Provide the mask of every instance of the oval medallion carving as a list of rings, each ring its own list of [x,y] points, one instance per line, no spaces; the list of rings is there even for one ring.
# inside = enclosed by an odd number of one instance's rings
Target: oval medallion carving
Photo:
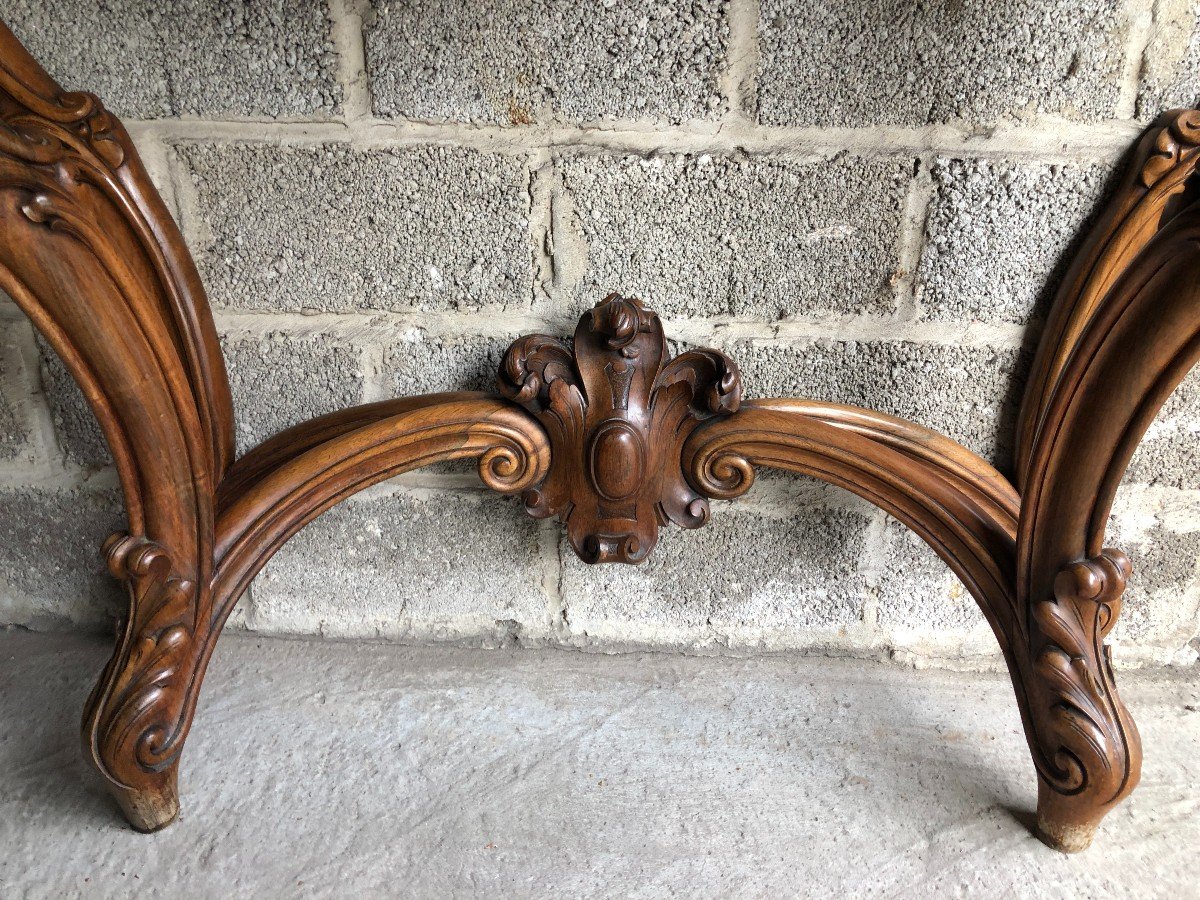
[[[607,500],[616,501],[627,499],[637,491],[642,482],[645,468],[645,451],[641,438],[629,424],[621,420],[611,420],[599,426],[594,435],[590,457],[590,473],[593,484],[598,494]]]

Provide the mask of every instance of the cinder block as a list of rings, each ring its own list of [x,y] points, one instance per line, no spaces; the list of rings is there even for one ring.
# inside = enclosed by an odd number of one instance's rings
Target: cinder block
[[[845,403],[877,409],[943,432],[1006,470],[1010,467],[1013,428],[1028,366],[1027,356],[1015,350],[978,346],[954,346],[928,343],[875,341],[867,342],[821,340],[791,344],[768,342],[737,342],[729,351],[741,366],[747,397],[793,397]]]
[[[1200,370],[1192,370],[1164,405],[1132,457],[1124,479],[1125,484],[1141,483],[1200,491],[1200,451]]]
[[[528,232],[528,175],[521,159],[440,146],[362,151],[339,145],[308,147],[239,144],[180,144],[176,150],[195,187],[196,229],[204,235],[198,261],[215,303],[255,310],[478,310],[482,308],[521,309],[529,306],[532,295],[532,262]]]
[[[1129,486],[1118,492],[1105,543],[1121,549],[1129,555],[1133,565],[1133,573],[1126,592],[1122,612],[1111,636],[1123,652],[1147,655],[1157,650],[1169,655],[1183,647],[1195,634],[1200,612],[1200,508],[1193,495],[1143,490]]]
[[[1111,168],[1103,164],[1060,164],[995,162],[983,160],[939,160],[932,171],[936,191],[930,207],[926,240],[919,268],[917,298],[925,317],[940,320],[1022,323],[1045,316],[1073,252],[1083,241],[1089,221],[1104,199]]]
[[[715,116],[722,106],[717,83],[725,66],[728,34],[724,3],[719,0],[686,0],[665,4],[646,4],[630,0],[583,3],[566,0],[532,3],[509,0],[479,0],[468,5],[456,0],[376,0],[374,16],[365,33],[367,62],[375,113],[382,116],[519,125],[556,121],[581,122],[610,118],[678,122]]]
[[[573,206],[574,216],[562,217],[585,247],[586,268],[575,295],[581,309],[614,290],[643,298],[665,317],[722,316],[767,321],[806,315],[891,312],[895,307],[893,284],[898,275],[897,234],[912,163],[899,160],[868,160],[846,156],[804,164],[772,158],[726,158],[706,156],[584,157],[560,159],[557,165],[563,187]],[[565,242],[556,234],[555,247]]]
[[[29,408],[32,401],[32,384],[24,362],[21,344],[29,340],[29,325],[19,322],[0,322],[0,406],[0,462],[30,458],[36,451]]]
[[[390,383],[392,396],[403,396],[450,391],[481,391],[496,393],[495,383],[503,353],[517,336],[495,337],[466,334],[436,334],[414,328],[406,335],[404,340],[385,349],[383,363],[385,383]],[[468,459],[435,464],[419,470],[424,474],[475,476],[478,462]]]
[[[6,363],[4,356],[0,353],[0,460],[10,460],[18,458],[29,443],[30,437],[27,429],[18,421],[17,406],[19,401],[17,397],[17,386],[11,365]]]
[[[805,0],[762,0],[759,31],[761,59],[758,81],[760,119],[764,124],[804,126],[916,126],[960,120],[976,124],[1043,113],[1079,120],[1103,119],[1115,114],[1129,21],[1119,0],[971,0],[917,4],[901,0],[853,0],[849,2],[809,2]]]
[[[517,501],[484,494],[445,492],[415,492],[353,500],[332,509],[305,528],[280,551],[255,583],[251,627],[260,631],[334,636],[457,641],[492,644],[545,636],[548,625],[548,604],[541,587],[538,524],[524,513]]]
[[[42,385],[59,445],[69,461],[88,469],[100,469],[112,464],[113,460],[98,422],[82,392],[57,355],[39,337],[38,341],[40,357]]]
[[[278,432],[308,419],[362,402],[364,380],[359,349],[325,334],[293,335],[277,331],[261,336],[239,334],[226,336],[223,343],[234,407],[239,451],[243,452]]]
[[[928,545],[910,529],[890,517],[887,521],[878,596],[878,623],[888,636],[889,647],[918,656],[925,654],[956,656],[965,653],[999,655],[999,646],[978,605],[962,583]]]
[[[118,583],[107,575],[100,554],[102,543],[111,534],[126,527],[120,499],[116,492],[60,491],[30,486],[0,489],[0,624],[14,624],[32,628],[104,627],[114,612],[123,608],[124,594]]]
[[[510,338],[461,334],[439,335],[415,329],[404,340],[387,348],[384,355],[384,368],[396,396],[450,391],[485,391],[494,393],[497,373],[504,353],[516,335]]]
[[[1192,497],[1184,494],[1146,492],[1135,486],[1121,492],[1106,536],[1105,545],[1118,547],[1130,555],[1134,570],[1112,638],[1122,656],[1163,661],[1182,647],[1194,633],[1200,607],[1200,580],[1197,561],[1200,556],[1200,510]],[[889,520],[885,560],[880,581],[878,621],[893,648],[918,656],[998,655],[999,649],[982,613],[961,582],[921,539],[894,520]]]
[[[1138,100],[1138,114],[1140,118],[1152,119],[1162,112],[1175,107],[1194,107],[1200,105],[1200,3],[1177,0],[1156,5],[1154,30],[1142,60],[1142,78]]]
[[[213,118],[259,117],[328,118],[340,112],[341,90],[337,82],[337,65],[325,3],[308,0],[263,0],[250,4],[237,0],[175,3],[147,0],[96,3],[91,0],[9,0],[3,7],[3,19],[48,72],[67,89],[94,91],[117,115],[148,119],[186,115]]]
[[[768,513],[741,500],[736,504],[714,504],[712,522],[697,531],[664,528],[648,561],[637,566],[617,565],[590,566],[580,561],[564,540],[562,588],[570,634],[601,646],[710,647],[781,649],[831,642],[861,624],[866,584],[859,560],[865,549],[869,517],[857,511],[802,506]]]

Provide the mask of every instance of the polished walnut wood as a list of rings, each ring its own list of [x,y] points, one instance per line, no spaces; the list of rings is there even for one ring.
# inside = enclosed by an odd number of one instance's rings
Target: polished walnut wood
[[[454,393],[398,399],[334,413],[287,430],[235,461],[230,393],[210,311],[193,262],[123,128],[91,94],[64,93],[0,25],[0,287],[25,311],[80,384],[112,449],[128,512],[128,531],[110,538],[103,550],[112,574],[128,584],[129,602],[114,654],[86,706],[83,734],[87,754],[136,828],[150,830],[169,824],[178,811],[177,770],[209,656],[232,606],[267,560],[307,522],[354,492],[404,471],[451,459],[476,459],[485,485],[523,496],[530,514],[563,520],[572,547],[585,561],[637,563],[653,550],[660,526],[701,527],[709,518],[708,498],[733,499],[751,487],[756,466],[807,474],[850,490],[891,513],[922,537],[962,580],[987,616],[1009,667],[1038,779],[1038,830],[1045,841],[1066,851],[1086,848],[1098,823],[1138,782],[1141,754],[1137,730],[1118,696],[1104,638],[1113,626],[1132,566],[1123,553],[1103,546],[1108,513],[1127,462],[1158,409],[1200,355],[1200,111],[1172,111],[1154,124],[1133,155],[1127,176],[1076,258],[1054,305],[1034,363],[1018,425],[1015,484],[981,458],[936,432],[871,410],[795,399],[743,400],[738,367],[719,351],[697,349],[671,360],[658,318],[635,299],[611,295],[581,319],[572,342],[538,334],[520,339],[505,354],[497,383],[501,395]]]
[[[670,360],[660,320],[638,301],[613,294],[581,318],[572,344],[551,336],[533,335],[519,339],[505,354],[498,379],[499,391],[527,408],[545,428],[551,444],[551,468],[544,480],[525,494],[526,509],[539,519],[557,515],[566,527],[571,546],[586,563],[637,563],[647,558],[656,543],[658,527],[670,523],[695,529],[709,521],[708,501],[688,483],[681,464],[683,443],[697,426],[712,417],[736,413],[741,401],[740,375],[734,362],[717,350],[694,350]]]

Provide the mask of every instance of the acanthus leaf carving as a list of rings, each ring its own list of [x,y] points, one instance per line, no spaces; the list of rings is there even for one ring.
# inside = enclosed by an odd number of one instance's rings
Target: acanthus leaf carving
[[[659,526],[672,523],[688,528],[702,527],[709,519],[708,501],[689,484],[682,469],[682,447],[693,429],[702,421],[738,411],[742,394],[737,364],[717,350],[693,350],[670,360],[660,320],[637,299],[611,294],[581,318],[572,343],[538,334],[519,339],[507,350],[497,379],[500,391],[535,415],[547,431],[552,449],[551,468],[544,481],[524,495],[528,512],[537,517],[558,516],[565,523],[572,548],[584,561],[637,563],[645,559],[656,543]]]
[[[71,138],[76,136],[93,149],[110,168],[116,169],[125,162],[126,152],[115,132],[116,121],[95,94],[84,92],[63,92],[51,83],[34,84],[28,72],[20,73],[20,61],[0,61],[0,102],[17,105],[25,115],[9,113],[0,106],[0,113],[6,121],[6,134],[0,137],[0,144],[14,137],[31,145],[59,145],[59,153],[63,143],[72,143]]]
[[[110,778],[121,785],[121,760],[133,758],[144,772],[157,773],[172,766],[180,753],[186,731],[189,679],[178,676],[191,668],[195,651],[195,584],[179,575],[167,550],[147,538],[118,533],[109,538],[103,549],[110,574],[126,583],[130,594],[130,612],[123,622],[121,642],[125,663],[100,680],[89,702],[87,716],[93,757]]]
[[[1100,803],[1118,796],[1127,789],[1125,760],[1137,735],[1133,725],[1118,709],[1109,649],[1104,640],[1116,621],[1132,566],[1127,556],[1117,549],[1105,548],[1098,556],[1068,565],[1059,572],[1054,583],[1054,598],[1034,603],[1031,612],[1035,644],[1039,644],[1033,668],[1044,695],[1034,715],[1040,744],[1039,773],[1057,793],[1070,796],[1089,790],[1101,793]]]

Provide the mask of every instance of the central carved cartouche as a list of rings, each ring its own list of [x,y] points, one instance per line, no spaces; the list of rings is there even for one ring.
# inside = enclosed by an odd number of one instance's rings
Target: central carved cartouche
[[[498,377],[499,390],[535,415],[548,432],[552,451],[549,472],[541,484],[525,493],[526,508],[534,517],[560,516],[574,550],[585,562],[642,562],[655,546],[659,526],[671,522],[692,529],[708,522],[708,501],[689,485],[682,468],[682,447],[696,425],[710,417],[735,413],[741,402],[740,374],[735,363],[721,352],[707,349],[690,351],[670,360],[660,320],[638,300],[612,294],[579,320],[573,344],[553,336],[531,335],[518,340],[507,350]]]

